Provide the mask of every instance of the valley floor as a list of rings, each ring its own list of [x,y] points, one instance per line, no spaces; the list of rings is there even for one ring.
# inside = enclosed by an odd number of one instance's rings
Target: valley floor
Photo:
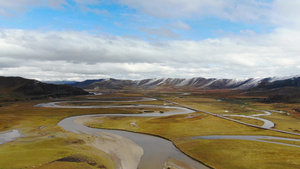
[[[99,117],[87,118],[83,121],[77,121],[89,127],[124,130],[159,136],[172,141],[176,147],[189,156],[212,168],[300,168],[299,140],[300,136],[299,114],[295,110],[298,104],[290,103],[268,104],[257,101],[254,96],[246,96],[231,92],[199,91],[148,91],[148,96],[165,100],[153,100],[143,101],[139,100],[145,94],[129,91],[112,93],[108,95],[87,96],[65,99],[74,102],[65,102],[62,106],[97,106],[92,109],[75,108],[71,107],[65,108],[51,107],[53,108],[34,107],[34,105],[48,101],[25,101],[1,103],[0,131],[8,131],[14,129],[20,131],[23,136],[15,140],[0,145],[0,168],[62,168],[66,167],[73,168],[122,168],[131,168],[136,165],[138,160],[132,160],[141,158],[143,152],[132,141],[132,145],[136,150],[135,157],[125,160],[126,155],[116,154],[111,147],[122,150],[113,146],[104,146],[120,140],[119,136],[105,135],[101,136],[88,133],[76,133],[64,130],[56,124],[66,117],[91,114],[139,114],[152,113],[165,114],[173,108],[153,108],[138,107],[139,104],[177,106],[177,103],[200,111],[183,114],[177,114],[165,116],[150,116],[146,117],[138,116],[120,116],[108,115]],[[259,116],[276,124],[270,129],[283,130],[294,134],[284,133],[242,124],[221,117],[226,116],[235,120],[257,126],[264,126],[264,121],[248,117],[262,114],[262,109],[271,113],[267,116]],[[276,136],[262,140],[232,139],[204,139],[203,136]],[[175,168],[192,168],[178,159],[169,159],[164,165]],[[98,107],[112,104],[119,107],[104,108]],[[279,140],[275,137],[288,138],[294,138],[289,140]],[[130,98],[137,98],[133,103]],[[133,104],[137,107],[127,107]],[[121,139],[122,144],[127,141]],[[15,159],[20,159],[16,164]],[[89,99],[88,103],[83,101]],[[127,162],[131,160],[136,162]],[[209,114],[204,112],[214,113]]]

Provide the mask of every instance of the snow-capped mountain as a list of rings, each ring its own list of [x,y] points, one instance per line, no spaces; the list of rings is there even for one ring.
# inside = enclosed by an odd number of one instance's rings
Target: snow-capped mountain
[[[121,80],[109,78],[110,79],[89,80],[82,82],[77,82],[76,86],[87,89],[95,89],[93,88],[102,89],[122,89],[130,87],[138,88],[143,89],[151,89],[159,87],[162,88],[166,87],[177,88],[196,88],[219,89],[237,89],[246,90],[254,88],[264,88],[269,89],[283,87],[300,87],[300,76],[291,76],[289,77],[278,77],[260,78],[238,79],[224,79],[208,78],[208,79],[200,77],[187,79],[183,78],[158,78],[138,80]]]

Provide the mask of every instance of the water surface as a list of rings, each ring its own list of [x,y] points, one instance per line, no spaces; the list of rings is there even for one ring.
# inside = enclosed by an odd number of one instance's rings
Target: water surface
[[[91,128],[74,122],[75,119],[83,117],[92,116],[90,115],[84,115],[82,116],[78,116],[67,118],[59,122],[58,125],[62,127],[65,130],[73,132],[77,132],[83,131],[93,133],[102,132],[106,132],[115,134],[120,136],[125,137],[131,140],[143,148],[144,152],[139,165],[139,169],[162,169],[165,163],[170,157],[186,163],[192,166],[197,169],[204,169],[209,168],[204,165],[193,159],[187,156],[174,146],[172,142],[158,137],[142,134],[124,131],[116,130],[111,130]]]
[[[14,140],[18,138],[24,136],[17,130],[13,130],[11,131],[1,132],[0,135],[0,144],[3,144]]]
[[[197,169],[204,169],[208,168],[208,167],[193,159],[187,156],[174,146],[172,142],[161,138],[149,135],[117,130],[111,130],[91,128],[74,122],[75,119],[85,117],[113,116],[130,116],[141,117],[166,116],[182,114],[189,114],[195,111],[185,108],[181,107],[158,105],[108,105],[86,106],[68,106],[60,105],[61,102],[53,102],[51,103],[42,103],[35,106],[42,107],[67,108],[156,108],[177,109],[175,110],[167,111],[163,113],[155,112],[157,113],[131,114],[109,114],[89,115],[75,116],[64,119],[57,124],[63,128],[63,129],[69,131],[79,133],[82,131],[97,134],[97,132],[106,132],[116,134],[120,136],[125,137],[131,140],[143,148],[144,152],[139,165],[139,169],[161,169],[164,167],[164,163],[170,158],[173,158],[184,162]],[[154,99],[143,99],[143,101],[149,101]]]

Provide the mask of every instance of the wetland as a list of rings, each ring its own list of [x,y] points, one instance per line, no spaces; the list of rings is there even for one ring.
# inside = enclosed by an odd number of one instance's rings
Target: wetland
[[[22,168],[36,166],[43,168],[61,168],[66,165],[76,169],[85,166],[91,168],[103,167],[108,168],[137,168],[149,168],[153,167],[158,168],[179,166],[183,168],[254,168],[258,166],[278,168],[284,167],[293,168],[300,165],[298,149],[299,145],[299,136],[250,126],[254,123],[260,126],[266,125],[262,119],[257,124],[256,119],[248,120],[244,116],[258,117],[270,121],[276,125],[270,128],[285,130],[280,123],[285,124],[284,118],[295,123],[289,125],[289,131],[297,134],[298,117],[287,109],[281,110],[272,105],[255,102],[248,102],[247,107],[243,107],[244,103],[230,103],[218,100],[216,95],[209,96],[189,91],[189,94],[179,98],[175,95],[152,91],[146,98],[143,94],[133,93],[116,93],[105,95],[85,96],[52,100],[44,100],[14,102],[2,107],[2,119],[10,123],[3,123],[2,134],[19,131],[22,137],[12,139],[0,145],[1,151],[0,155],[3,160],[0,161],[0,166],[11,166],[8,168]],[[222,118],[230,115],[237,120],[241,120],[250,125],[238,123]],[[14,157],[25,155],[25,159],[17,164],[13,162]],[[40,158],[46,152],[51,155]],[[78,159],[73,162],[63,159]],[[272,163],[276,159],[280,159],[278,163]],[[257,162],[260,157],[266,160]],[[27,147],[37,147],[31,150]],[[234,159],[240,156],[239,160]]]

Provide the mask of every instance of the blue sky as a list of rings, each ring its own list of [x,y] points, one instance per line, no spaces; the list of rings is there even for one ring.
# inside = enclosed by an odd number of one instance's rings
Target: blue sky
[[[65,1],[69,4],[67,5],[62,4],[60,8],[38,7],[29,7],[21,11],[14,11],[8,10],[12,16],[1,16],[1,27],[7,29],[49,30],[54,30],[59,31],[63,30],[82,31],[86,31],[93,33],[122,36],[126,35],[135,36],[148,40],[152,40],[152,38],[159,40],[168,40],[172,39],[183,40],[198,40],[223,36],[227,34],[238,34],[243,30],[250,30],[259,33],[272,31],[272,25],[266,24],[260,22],[248,21],[230,20],[207,14],[199,17],[159,17],[148,15],[136,9],[110,1],[111,2],[100,2],[93,5],[81,5],[72,1]],[[162,29],[166,29],[174,33],[174,37],[162,34],[157,35],[145,32],[143,28],[148,29],[156,30],[157,32]],[[181,27],[177,25],[181,23]]]
[[[296,45],[300,42],[299,30],[300,24],[299,13],[300,1],[296,0],[156,0],[149,1],[131,0],[17,0],[5,1],[0,0],[0,76],[20,76],[42,80],[81,80],[95,78],[108,78],[135,79],[169,77],[192,78],[190,77],[241,78],[298,75],[299,70],[300,50]]]

